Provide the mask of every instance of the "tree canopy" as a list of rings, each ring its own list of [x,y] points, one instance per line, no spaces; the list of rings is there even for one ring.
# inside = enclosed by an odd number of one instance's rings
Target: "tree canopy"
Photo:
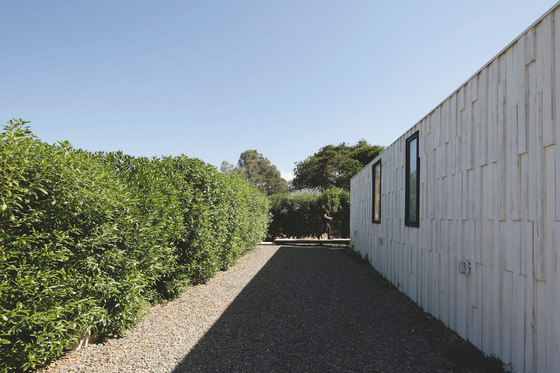
[[[323,147],[317,152],[303,161],[296,163],[296,167],[294,170],[294,178],[292,182],[292,188],[297,190],[302,189],[310,189],[323,191],[333,187],[337,187],[346,190],[350,190],[350,179],[359,171],[378,155],[383,151],[384,147],[379,145],[369,145],[366,140],[361,140],[354,146],[347,145],[344,142],[338,145],[328,145]]]
[[[274,165],[266,158],[255,150],[247,150],[241,154],[236,167],[225,161],[221,164],[221,171],[225,173],[236,173],[240,175],[256,186],[262,192],[266,195],[270,195],[287,192],[288,186],[286,180],[282,178],[280,173]]]

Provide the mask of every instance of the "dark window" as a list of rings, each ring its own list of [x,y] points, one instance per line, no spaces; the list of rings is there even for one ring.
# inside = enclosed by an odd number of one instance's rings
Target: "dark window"
[[[372,211],[372,223],[381,223],[381,159],[372,166],[372,197],[373,202]]]
[[[419,227],[419,215],[420,171],[419,148],[419,134],[416,132],[406,140],[406,155],[405,198],[405,224],[408,226]]]

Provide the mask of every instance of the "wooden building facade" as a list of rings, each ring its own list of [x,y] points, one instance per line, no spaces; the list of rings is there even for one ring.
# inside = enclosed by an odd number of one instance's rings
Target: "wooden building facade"
[[[540,19],[351,180],[351,246],[371,263],[384,276],[427,311],[488,355],[498,357],[516,372],[560,372],[560,27],[560,8],[558,4]]]

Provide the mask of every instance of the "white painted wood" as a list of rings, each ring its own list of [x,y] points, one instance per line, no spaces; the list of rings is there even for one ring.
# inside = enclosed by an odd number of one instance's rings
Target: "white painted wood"
[[[501,337],[502,311],[502,305],[500,297],[501,293],[501,270],[499,258],[500,238],[499,221],[492,221],[492,229],[493,227],[491,242],[491,264],[492,268],[490,281],[489,284],[492,290],[491,301],[490,308],[491,306],[492,329],[492,333],[491,337],[492,341],[492,348],[489,353],[496,356],[500,356],[502,349],[501,345],[502,341]]]
[[[555,128],[552,115],[553,111],[552,97],[553,67],[552,28],[552,14],[542,20],[538,28],[536,29],[538,41],[537,46],[537,58],[538,80],[537,84],[542,95],[542,111],[543,139],[543,146],[549,146],[555,144]]]
[[[560,272],[557,270],[553,282],[555,283],[548,288],[549,292],[549,296],[552,300],[552,306],[550,310],[551,316],[551,321],[550,326],[552,333],[550,340],[555,341],[560,340],[560,320],[557,316],[560,312],[560,294],[556,290],[560,285]],[[552,356],[551,366],[556,367],[560,366],[560,343],[553,343],[549,346],[550,350],[549,355]],[[560,242],[560,221],[555,220],[552,225],[552,230],[550,238],[553,243],[557,243]],[[560,268],[560,257],[555,250],[554,266],[556,269]]]
[[[513,308],[513,304],[512,300],[513,296],[513,273],[509,271],[504,271],[502,275],[503,286],[501,294],[502,295],[501,310],[500,312],[501,316],[501,347],[502,347],[500,355],[504,361],[512,362],[512,330]]]
[[[479,164],[481,167],[488,164],[488,127],[487,123],[489,102],[488,97],[488,69],[483,69],[479,74],[479,94],[480,116],[480,129],[479,136],[477,139],[477,154],[479,157]]]
[[[494,163],[498,161],[498,152],[499,148],[497,146],[498,138],[497,140],[498,132],[498,115],[497,111],[498,105],[498,92],[499,70],[499,61],[495,59],[488,67],[489,80],[488,83],[488,107],[487,116],[488,138],[487,137],[488,145],[488,162]]]
[[[482,264],[476,263],[473,268],[473,278],[477,281],[473,284],[474,302],[472,305],[472,316],[470,325],[470,339],[472,343],[478,346],[482,346],[482,330],[483,326],[482,321],[482,295],[484,287],[483,278]]]
[[[554,26],[552,42],[554,46],[554,55],[553,78],[554,76],[553,85],[553,94],[552,101],[554,113],[553,117],[555,125],[556,147],[555,145],[556,153],[556,160],[560,159],[560,106],[559,102],[560,98],[560,79],[556,79],[556,77],[560,77],[560,41],[557,40],[556,36],[560,34],[560,16],[556,13],[554,13]],[[556,178],[555,201],[556,201],[555,212],[555,220],[560,222],[560,196],[558,195],[560,187],[560,164],[557,160],[555,174]]]
[[[519,341],[525,341],[526,337],[528,336],[526,327],[527,313],[525,306],[527,302],[527,290],[526,292],[527,284],[527,277],[522,275],[514,275],[514,281],[517,281],[514,285],[513,301],[514,321],[512,333],[512,342]],[[525,367],[525,347],[523,343],[512,343],[513,364],[517,367]]]
[[[535,318],[534,322],[535,324],[533,337],[534,341],[534,351],[533,349],[536,372],[552,372],[552,370],[547,370],[547,365],[546,346],[547,342],[546,317],[546,282],[540,281],[535,281],[535,302],[534,306]]]
[[[482,273],[483,271],[483,283],[484,285],[482,289],[483,294],[482,309],[482,341],[481,345],[477,345],[481,350],[488,354],[490,354],[493,350],[492,326],[494,325],[494,320],[492,312],[493,287],[491,286],[493,279],[492,252],[493,230],[493,223],[484,219],[485,224],[483,224],[483,249],[482,263],[484,263]]]
[[[495,355],[518,372],[560,372],[560,223],[560,31],[560,8],[556,6],[430,113],[390,146],[351,181],[351,245],[382,274],[417,303],[488,355]],[[405,139],[419,130],[420,178],[420,226],[416,228],[404,226],[405,168]],[[381,224],[372,224],[371,165],[380,158],[382,166]],[[459,262],[470,260],[471,274],[459,274]]]

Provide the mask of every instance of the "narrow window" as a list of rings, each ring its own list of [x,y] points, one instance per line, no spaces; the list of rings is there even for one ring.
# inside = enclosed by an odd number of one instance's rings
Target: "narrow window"
[[[379,224],[381,223],[381,160],[378,160],[372,167],[372,197],[373,202],[372,211],[372,222]]]
[[[406,140],[406,162],[405,193],[406,197],[405,204],[405,225],[408,226],[419,227],[419,203],[420,173],[419,150],[418,132],[416,132]]]

